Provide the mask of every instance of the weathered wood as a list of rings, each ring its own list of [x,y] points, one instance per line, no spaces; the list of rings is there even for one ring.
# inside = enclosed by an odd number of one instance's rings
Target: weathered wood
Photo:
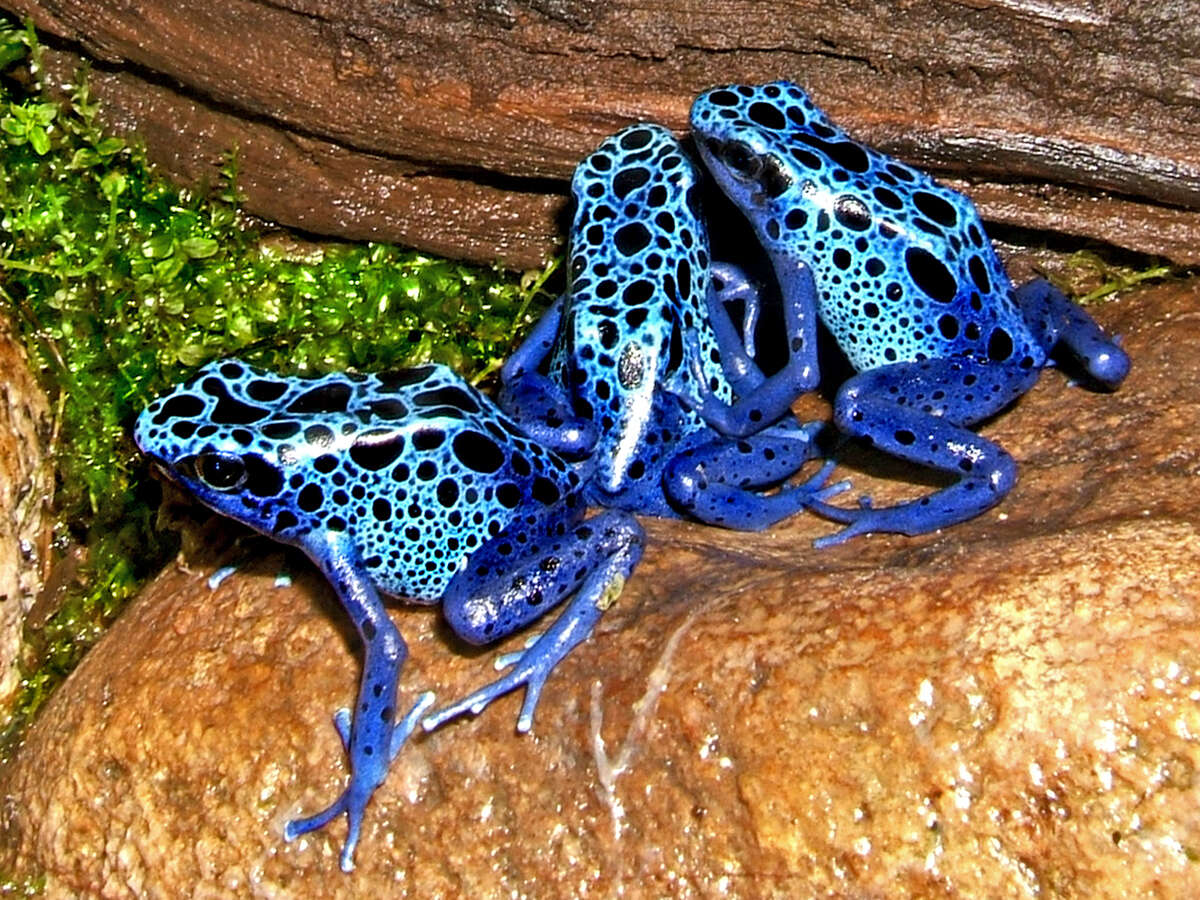
[[[396,240],[442,253],[528,266],[544,258],[561,232],[558,216],[572,166],[604,135],[636,119],[654,119],[683,132],[691,96],[711,83],[791,78],[805,85],[831,116],[866,141],[945,175],[988,183],[978,194],[985,217],[1094,237],[1189,264],[1200,258],[1200,71],[1200,20],[1183,5],[1133,4],[1108,0],[931,0],[919,3],[710,3],[559,0],[527,2],[365,3],[349,0],[221,0],[199,5],[150,0],[135,5],[109,0],[0,0],[100,62],[93,76],[114,124],[143,133],[155,159],[184,177],[198,178],[237,140],[242,152],[243,186],[251,212],[312,231]]]

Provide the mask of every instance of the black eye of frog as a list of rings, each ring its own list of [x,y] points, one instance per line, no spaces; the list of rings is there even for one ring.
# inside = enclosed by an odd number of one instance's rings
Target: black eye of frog
[[[728,141],[720,149],[721,157],[734,173],[740,177],[748,180],[756,177],[761,169],[762,161],[760,157],[756,155],[748,144],[742,141]]]
[[[193,464],[196,477],[210,488],[220,491],[233,490],[241,486],[246,476],[246,467],[241,458],[231,454],[212,452],[199,455]]]

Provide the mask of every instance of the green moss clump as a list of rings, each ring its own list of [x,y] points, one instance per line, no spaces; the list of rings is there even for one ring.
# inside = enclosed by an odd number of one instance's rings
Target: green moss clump
[[[21,694],[14,709],[0,712],[0,755],[13,746],[13,737],[147,577],[177,549],[172,537],[154,529],[147,468],[129,438],[133,417],[151,398],[207,360],[233,354],[281,372],[307,373],[443,362],[476,379],[495,369],[511,348],[515,328],[524,326],[541,310],[540,279],[441,260],[380,244],[303,247],[264,238],[238,214],[235,164],[227,164],[216,187],[202,193],[178,189],[153,170],[140,149],[102,132],[83,71],[67,98],[53,98],[42,81],[39,44],[31,28],[0,22],[0,133],[7,146],[0,158],[0,296],[50,394],[58,402],[52,450],[58,476],[55,500],[58,551],[64,558],[75,545],[87,547],[85,564],[51,613],[26,629]]]

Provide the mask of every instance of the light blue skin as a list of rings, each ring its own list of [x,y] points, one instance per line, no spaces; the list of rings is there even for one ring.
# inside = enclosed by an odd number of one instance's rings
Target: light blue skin
[[[396,720],[398,678],[408,651],[385,610],[380,593],[428,604],[440,602],[453,630],[470,643],[489,643],[519,630],[563,600],[572,598],[559,618],[524,653],[513,655],[511,671],[472,697],[476,711],[510,690],[526,688],[518,729],[528,730],[543,686],[555,665],[588,635],[640,559],[645,535],[629,514],[609,510],[584,521],[583,477],[559,456],[531,441],[487,399],[445,367],[432,366],[367,376],[340,374],[311,379],[275,376],[233,359],[212,364],[143,411],[134,429],[137,445],[171,476],[211,508],[306,553],[329,580],[363,640],[365,660],[355,711],[338,709],[333,721],[350,757],[350,783],[334,803],[316,815],[287,823],[286,840],[318,829],[345,812],[349,825],[340,860],[342,870],[351,871],[365,806],[433,697],[422,694],[402,719]]]
[[[967,428],[1004,408],[1034,385],[1053,348],[1061,344],[1100,385],[1113,390],[1129,373],[1129,358],[1082,309],[1040,278],[1014,290],[987,237],[972,202],[919,171],[851,139],[822,113],[798,86],[781,82],[757,86],[734,85],[712,89],[697,97],[690,114],[693,135],[704,162],[720,187],[750,221],[772,264],[787,309],[800,304],[797,351],[806,361],[810,378],[801,391],[817,386],[815,334],[818,319],[826,326],[857,373],[842,386],[835,401],[834,420],[841,432],[866,439],[883,452],[957,476],[955,483],[916,500],[876,509],[863,497],[859,509],[845,509],[816,499],[809,508],[848,527],[815,543],[824,547],[866,532],[923,533],[969,519],[996,504],[1015,483],[1016,465],[1007,452]],[[808,298],[815,278],[816,302]]]
[[[809,362],[792,359],[768,379],[756,368],[724,306],[734,296],[754,304],[747,281],[736,268],[710,262],[706,228],[699,209],[699,172],[674,136],[661,126],[640,123],[611,136],[577,167],[572,183],[575,206],[569,253],[569,287],[503,369],[500,404],[532,434],[566,455],[588,453],[593,467],[584,492],[593,504],[659,516],[687,515],[723,527],[759,530],[803,509],[824,481],[824,471],[807,484],[763,496],[762,489],[781,483],[815,455],[814,426],[797,426],[788,408],[811,377]],[[806,301],[802,296],[784,310],[790,323]]]

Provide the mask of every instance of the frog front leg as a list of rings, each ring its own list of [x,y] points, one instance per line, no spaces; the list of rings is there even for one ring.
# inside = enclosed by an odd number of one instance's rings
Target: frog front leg
[[[816,289],[811,267],[797,256],[782,252],[773,261],[784,301],[784,319],[788,343],[788,360],[781,369],[748,390],[741,390],[733,403],[727,404],[714,394],[704,375],[702,362],[698,357],[698,341],[690,338],[687,343],[696,396],[689,396],[686,388],[676,391],[681,399],[695,410],[719,434],[736,437],[749,435],[787,414],[795,399],[816,387],[819,379],[816,336]],[[754,336],[743,335],[744,351],[732,354],[729,364],[725,362],[724,349],[732,340],[733,327],[720,292],[710,289],[707,300],[710,319],[717,330],[724,373],[736,388],[748,385],[745,361]]]
[[[965,357],[896,364],[862,372],[848,380],[839,391],[835,403],[834,422],[843,433],[869,440],[874,447],[894,456],[957,476],[957,482],[926,496],[889,507],[873,508],[868,497],[861,498],[859,509],[846,509],[816,500],[807,507],[821,515],[849,526],[839,532],[816,540],[814,546],[825,547],[842,542],[858,533],[889,532],[916,535],[964,521],[985,511],[999,501],[1015,483],[1016,463],[1002,448],[966,427],[999,411],[1034,385],[1040,372],[1037,368],[984,363]]]
[[[501,386],[497,400],[499,406],[520,423],[528,435],[538,443],[573,459],[585,456],[596,443],[597,433],[594,424],[588,420],[574,416],[566,390],[539,371],[556,340],[566,302],[565,297],[560,296],[534,325],[526,339],[503,366],[500,373]]]
[[[574,595],[558,619],[523,652],[504,676],[424,719],[423,727],[429,731],[468,711],[476,715],[495,699],[523,686],[525,695],[516,730],[528,732],[544,683],[558,663],[578,644],[587,638],[604,611],[614,603],[641,556],[645,534],[631,514],[609,510],[581,522],[577,512],[564,509],[557,514],[534,522],[519,520],[475,552],[452,581],[443,600],[445,615],[454,632],[473,644],[491,643],[524,627],[566,597]]]
[[[318,814],[286,823],[283,836],[289,841],[322,827],[345,812],[349,826],[340,859],[341,870],[349,872],[354,869],[354,854],[366,805],[387,774],[391,762],[432,700],[432,694],[423,694],[400,722],[395,721],[397,684],[407,652],[406,644],[385,611],[377,590],[360,563],[357,551],[345,533],[329,532],[323,541],[304,548],[330,581],[363,641],[365,659],[354,714],[343,708],[334,715],[334,723],[350,758],[350,781],[338,799]]]
[[[755,334],[761,306],[758,289],[740,267],[730,263],[714,261],[709,266],[709,295],[707,302],[710,322],[717,339],[724,374],[737,394],[746,394],[758,388],[765,379],[756,362]],[[740,328],[735,325],[727,304],[737,301],[742,304],[742,320]]]
[[[762,530],[802,510],[816,500],[824,500],[848,488],[845,483],[826,488],[825,483],[834,465],[831,460],[806,483],[765,496],[760,490],[780,483],[794,474],[809,460],[820,455],[814,439],[824,424],[810,423],[803,426],[782,422],[751,436],[738,439],[718,438],[681,453],[672,461],[665,474],[665,489],[672,502],[699,520],[720,527],[751,531]]]
[[[1114,389],[1123,381],[1130,369],[1130,360],[1114,339],[1107,335],[1085,310],[1044,279],[1034,279],[1015,290],[1015,298],[1024,319],[1038,342],[1047,353],[1060,344],[1082,363],[1089,375],[1106,388]]]

